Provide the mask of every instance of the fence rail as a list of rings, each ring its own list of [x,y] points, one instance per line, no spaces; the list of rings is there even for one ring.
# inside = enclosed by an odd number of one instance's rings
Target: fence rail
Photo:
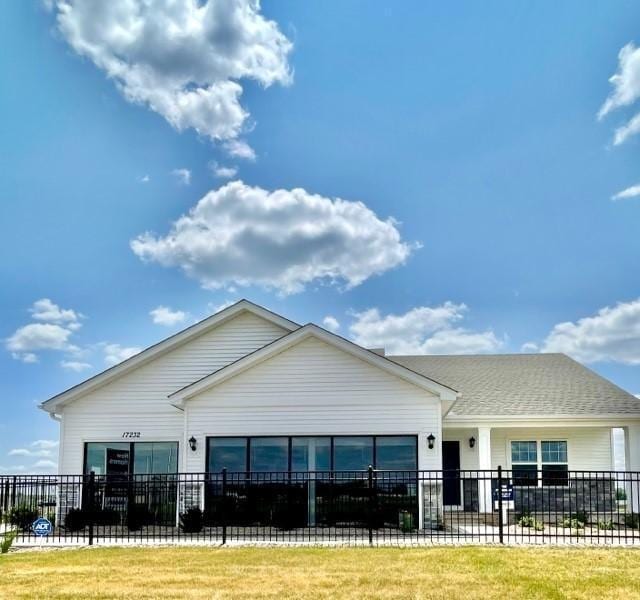
[[[361,471],[180,473],[157,475],[40,475],[0,476],[1,531],[15,530],[18,544],[199,543],[260,542],[367,544],[474,543],[559,543],[640,544],[640,472],[589,471],[525,472],[502,470],[408,471],[370,469]],[[32,531],[32,524],[38,516],[49,519],[55,527],[44,541]]]

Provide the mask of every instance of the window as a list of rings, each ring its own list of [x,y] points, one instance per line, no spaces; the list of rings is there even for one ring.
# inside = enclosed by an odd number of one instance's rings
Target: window
[[[537,472],[538,468],[537,459],[537,441],[513,441],[511,444],[511,457],[514,485],[527,486],[533,486],[537,485]]]
[[[568,485],[568,472],[567,441],[541,441],[542,465],[542,485]]]
[[[160,474],[167,474],[176,473],[178,468],[178,442],[113,442],[115,443],[90,442],[85,444],[85,473],[93,472],[97,475]]]
[[[568,464],[567,441],[563,440],[544,440],[540,441],[511,441],[511,459],[514,485],[533,486],[568,485]],[[537,477],[540,471],[541,477]]]
[[[215,438],[208,438],[208,472],[219,473],[224,468],[231,472],[243,472],[247,470],[247,438]]]
[[[376,438],[376,466],[378,469],[391,470],[413,470],[417,469],[416,440],[415,436],[391,436]]]
[[[317,436],[211,437],[207,438],[207,469],[209,473],[220,473],[224,467],[230,472],[276,472],[327,471],[331,470],[344,471],[364,471],[371,465],[382,470],[417,470],[417,439],[415,435],[401,436]]]

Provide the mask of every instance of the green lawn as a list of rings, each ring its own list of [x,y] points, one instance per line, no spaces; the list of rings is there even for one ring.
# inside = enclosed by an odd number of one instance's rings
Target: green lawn
[[[640,550],[615,548],[525,548],[459,547],[415,549],[383,548],[184,548],[110,548],[17,552],[0,556],[0,598],[336,598],[586,598],[599,600],[603,598],[640,598]]]

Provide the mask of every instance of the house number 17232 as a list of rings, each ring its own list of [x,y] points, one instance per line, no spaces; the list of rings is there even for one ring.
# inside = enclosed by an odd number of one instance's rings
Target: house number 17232
[[[126,431],[122,433],[122,438],[140,438],[141,434],[139,431]]]

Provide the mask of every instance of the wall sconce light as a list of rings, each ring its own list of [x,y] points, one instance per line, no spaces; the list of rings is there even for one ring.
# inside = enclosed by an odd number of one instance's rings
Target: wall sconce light
[[[476,440],[473,436],[469,438],[469,446],[470,448],[474,448],[475,446]]]
[[[197,448],[197,442],[196,438],[192,436],[188,441],[190,446],[191,450],[195,452]]]
[[[428,447],[430,450],[434,448],[435,437],[431,432],[427,438],[428,446]]]

